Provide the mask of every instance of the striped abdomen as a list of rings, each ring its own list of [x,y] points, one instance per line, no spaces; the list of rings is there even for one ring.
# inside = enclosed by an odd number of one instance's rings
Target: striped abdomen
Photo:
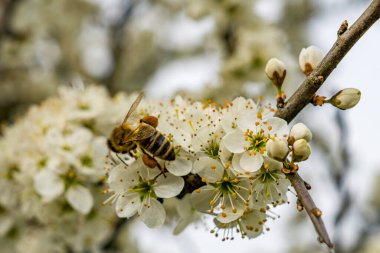
[[[167,138],[162,134],[158,131],[156,131],[152,136],[146,139],[142,140],[139,141],[140,144],[142,148],[143,148],[153,155],[164,160],[166,160],[171,161],[175,159],[175,153],[173,147]]]

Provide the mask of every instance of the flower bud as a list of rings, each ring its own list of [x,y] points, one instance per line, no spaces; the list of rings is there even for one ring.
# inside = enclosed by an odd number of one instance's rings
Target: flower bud
[[[361,95],[361,94],[360,90],[353,88],[346,88],[348,89],[341,90],[330,99],[330,103],[336,107],[343,110],[349,109],[353,107],[359,102]]]
[[[305,124],[301,123],[296,123],[292,128],[289,135],[290,138],[293,139],[293,142],[301,139],[305,139],[308,143],[312,138],[312,134],[310,130]]]
[[[265,69],[265,71],[268,77],[278,89],[280,89],[285,78],[286,74],[286,67],[284,63],[278,59],[276,58],[271,58],[267,63]]]
[[[300,139],[296,141],[295,141],[293,145],[293,153],[292,160],[295,162],[299,162],[307,160],[311,153],[311,149],[309,143],[304,139]]]
[[[299,58],[299,64],[301,69],[306,76],[310,75],[310,74],[317,66],[322,60],[323,59],[323,55],[322,50],[315,46],[309,46],[307,49],[303,48],[300,53]]]
[[[269,157],[279,161],[285,161],[283,160],[287,157],[289,150],[288,144],[286,140],[278,140],[280,139],[272,140],[272,139],[268,141],[266,146],[267,150],[267,153]]]

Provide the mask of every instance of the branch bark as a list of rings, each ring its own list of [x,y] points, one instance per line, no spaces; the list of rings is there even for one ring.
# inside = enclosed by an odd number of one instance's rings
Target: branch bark
[[[297,193],[297,197],[300,201],[305,209],[311,220],[318,234],[318,238],[321,243],[325,243],[329,248],[333,248],[334,246],[330,239],[321,216],[321,212],[319,208],[315,204],[306,187],[304,180],[300,177],[298,173],[291,173],[286,175],[293,187]]]
[[[275,116],[283,119],[288,122],[292,121],[301,110],[308,105],[315,93],[319,89],[330,74],[347,53],[361,37],[380,17],[380,0],[373,0],[369,6],[353,25],[347,30],[341,32],[333,46],[318,66],[304,81],[294,94],[292,95],[283,108],[279,108],[275,115]],[[298,199],[306,210],[319,236],[319,241],[326,244],[330,248],[334,248],[321,217],[321,212],[316,206],[313,200],[305,186],[304,180],[300,177],[298,173],[287,174],[287,177],[296,191]]]

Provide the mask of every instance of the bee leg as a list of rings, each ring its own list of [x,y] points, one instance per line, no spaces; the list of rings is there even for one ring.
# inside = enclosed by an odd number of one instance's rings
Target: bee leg
[[[146,151],[142,149],[143,153],[143,155],[142,159],[145,165],[150,168],[153,168],[157,166],[159,169],[163,174],[165,177],[165,170],[166,168],[161,166],[154,157],[145,152]]]
[[[156,160],[152,157],[145,153],[144,153],[142,157],[142,160],[145,165],[150,168],[153,168],[157,166],[158,164]]]
[[[158,126],[158,119],[157,117],[148,115],[149,116],[145,116],[139,121],[145,123],[155,128]]]

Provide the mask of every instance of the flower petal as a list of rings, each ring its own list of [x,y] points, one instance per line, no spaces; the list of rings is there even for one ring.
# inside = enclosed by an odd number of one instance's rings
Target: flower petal
[[[164,208],[161,203],[157,200],[153,198],[150,198],[150,200],[148,204],[148,206],[144,206],[139,214],[141,219],[149,228],[153,228],[158,227],[163,225],[166,217],[166,213]]]
[[[211,134],[212,131],[210,127],[206,126],[208,127],[203,127],[199,129],[195,134],[194,132],[194,136],[192,139],[192,145],[195,152],[203,151],[203,150],[208,144],[207,142],[213,137]]]
[[[280,135],[287,134],[287,122],[284,120],[277,117],[272,117],[267,120],[267,125],[272,127],[271,133],[277,133],[280,137]]]
[[[244,133],[240,130],[236,130],[234,131],[229,133],[223,137],[223,142],[225,146],[230,152],[235,153],[241,153],[245,151],[244,148],[244,147],[246,143]]]
[[[232,161],[232,165],[233,167],[232,171],[233,171],[235,175],[239,176],[243,176],[245,173],[244,169],[240,166],[240,160],[243,154],[234,154]]]
[[[123,164],[119,164],[113,168],[112,169],[109,174],[108,183],[111,189],[118,193],[122,193],[127,191],[130,187],[138,182],[139,176],[137,167],[135,167],[133,163],[132,166],[128,167]]]
[[[137,193],[133,193],[127,194],[127,193],[119,196],[116,203],[116,212],[119,218],[120,217],[124,217],[129,218],[136,214],[138,210],[138,209],[141,205],[140,195]]]
[[[220,159],[223,165],[223,166],[227,167],[231,165],[232,155],[233,155],[225,146],[223,140],[220,144],[219,153]]]
[[[211,208],[210,203],[211,200],[213,199],[214,193],[215,188],[209,185],[206,185],[192,192],[191,197],[191,203],[194,208],[201,212],[205,212]],[[216,207],[218,203],[215,203]]]
[[[260,154],[253,155],[255,154],[250,155],[247,152],[243,154],[240,160],[240,165],[244,171],[253,172],[254,172],[260,169],[262,165],[264,160],[262,155]]]
[[[166,167],[169,172],[176,176],[184,176],[190,173],[193,167],[193,163],[192,162],[189,158],[181,156],[177,156],[175,160],[167,163]]]
[[[203,178],[205,178],[207,183],[213,183],[221,179],[224,173],[224,168],[222,164],[218,161],[214,159],[207,157],[202,157],[200,158],[194,162],[194,171],[197,171],[197,174]]]
[[[66,199],[71,206],[77,211],[85,215],[89,213],[92,208],[94,203],[93,198],[91,193],[86,187],[79,185],[72,185],[68,190],[65,195]]]
[[[50,201],[54,199],[63,193],[64,189],[64,184],[57,174],[52,171],[48,170],[43,170],[39,172],[34,176],[34,187],[38,194],[40,194],[46,202]]]
[[[266,214],[261,212],[257,210],[251,210],[246,214],[244,214],[244,215],[241,222],[243,226],[242,227],[243,230],[249,238],[254,238],[260,235],[263,231],[263,225],[265,222],[266,218]]]
[[[246,110],[245,112],[241,112],[241,114],[239,115],[243,115],[245,116],[240,116],[239,118],[237,122],[238,126],[242,131],[246,131],[248,129],[255,129],[255,122],[258,121],[257,115],[257,111],[255,110]]]
[[[158,198],[169,198],[177,196],[182,190],[184,186],[184,181],[182,177],[178,177],[173,175],[169,173],[164,174],[166,175],[162,175],[158,177],[155,185],[154,186],[154,191]]]

